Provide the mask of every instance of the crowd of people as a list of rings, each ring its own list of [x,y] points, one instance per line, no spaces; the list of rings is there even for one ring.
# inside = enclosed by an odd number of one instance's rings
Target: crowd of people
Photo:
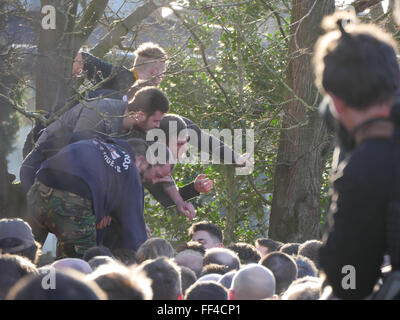
[[[25,147],[26,157],[21,168],[21,182],[27,194],[28,210],[26,221],[19,219],[0,219],[0,299],[100,299],[165,300],[290,300],[399,298],[400,235],[400,172],[397,168],[400,156],[399,69],[396,45],[392,37],[375,26],[358,23],[355,17],[343,17],[337,14],[324,19],[325,34],[316,43],[313,62],[317,86],[325,98],[321,108],[322,117],[336,130],[338,142],[332,167],[333,190],[329,212],[329,225],[323,240],[311,239],[302,243],[283,243],[270,239],[258,238],[254,244],[238,242],[224,245],[222,229],[208,221],[194,222],[188,230],[189,242],[173,246],[166,239],[152,238],[144,218],[144,188],[165,207],[174,206],[192,222],[197,211],[188,200],[213,189],[213,181],[200,173],[195,181],[179,189],[173,179],[174,165],[191,142],[200,151],[219,156],[222,161],[228,155],[233,165],[248,166],[250,160],[247,156],[238,154],[185,117],[170,113],[168,97],[157,87],[166,69],[167,55],[161,47],[150,42],[138,47],[133,68],[115,67],[86,53],[77,53],[72,73],[102,85],[89,92],[89,100],[67,101],[70,107],[45,129],[39,125],[32,131]],[[47,261],[40,249],[49,231],[57,236],[58,244],[56,261]],[[146,141],[148,133],[158,128],[164,134],[156,141]],[[188,128],[194,130],[199,139],[189,139]],[[208,139],[207,149],[202,143]]]

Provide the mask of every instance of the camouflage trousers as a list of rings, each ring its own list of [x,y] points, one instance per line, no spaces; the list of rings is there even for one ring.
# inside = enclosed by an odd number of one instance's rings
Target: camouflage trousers
[[[50,188],[38,181],[36,181],[29,191],[27,197],[28,204],[29,222],[36,240],[43,244],[47,236],[48,232],[55,234],[58,240],[58,248],[62,250],[56,254],[62,257],[82,257],[86,250],[96,245],[96,218],[93,211],[92,201],[69,192]]]

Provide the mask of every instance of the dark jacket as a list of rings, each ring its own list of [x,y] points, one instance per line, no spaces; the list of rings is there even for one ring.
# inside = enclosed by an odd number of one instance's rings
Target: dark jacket
[[[357,145],[349,157],[341,162],[336,172],[332,177],[333,187],[332,201],[329,212],[329,230],[324,238],[324,243],[320,251],[320,264],[327,277],[328,282],[332,286],[334,295],[344,299],[362,299],[372,293],[373,288],[381,274],[381,266],[384,254],[387,252],[386,215],[389,203],[394,199],[394,187],[395,183],[394,162],[399,160],[394,157],[393,129],[394,125],[390,122],[378,121],[365,127],[356,135]],[[346,289],[343,285],[344,279],[348,272],[346,266],[354,267],[355,273],[355,288]]]
[[[90,139],[76,142],[65,147],[56,154],[43,162],[37,174],[37,179],[50,187],[71,192],[86,198],[92,199],[94,212],[96,216],[96,226],[107,215],[111,215],[121,223],[122,231],[123,247],[135,250],[147,239],[147,235],[143,213],[144,207],[144,200],[143,189],[139,173],[135,165],[135,156],[131,147],[125,140],[110,139],[105,142],[99,139]],[[97,233],[97,243],[101,245],[105,229],[99,229]]]

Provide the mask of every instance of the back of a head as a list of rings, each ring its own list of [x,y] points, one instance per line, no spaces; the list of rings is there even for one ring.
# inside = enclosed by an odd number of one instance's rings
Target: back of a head
[[[198,242],[194,241],[190,241],[186,242],[177,246],[176,248],[176,252],[178,253],[183,251],[187,249],[197,251],[203,255],[203,257],[206,251],[206,250],[202,244]]]
[[[179,115],[175,114],[166,114],[160,122],[160,126],[159,128],[165,133],[166,141],[167,145],[169,145],[169,138],[174,136],[179,137],[179,136],[183,130],[187,129],[187,125],[185,121]]]
[[[4,300],[6,296],[11,287],[16,283],[22,278],[28,275],[35,274],[39,273],[37,269],[31,261],[26,258],[17,255],[5,254],[0,256],[0,300]]]
[[[237,253],[237,255],[238,255],[242,265],[250,263],[258,263],[261,258],[261,256],[258,252],[256,248],[248,243],[239,242],[237,243],[231,243],[227,248]]]
[[[85,282],[82,275],[72,270],[66,271],[56,270],[53,268],[49,268],[49,274],[43,273],[26,277],[20,280],[10,291],[7,297],[8,300],[100,300],[107,299],[107,297],[103,291],[93,282]]]
[[[201,276],[197,281],[200,282],[209,281],[213,281],[218,282],[222,277],[222,275],[220,274],[215,273],[212,273]]]
[[[257,249],[261,247],[267,248],[268,250],[267,254],[268,253],[276,251],[278,251],[283,244],[283,243],[280,242],[275,240],[264,238],[258,238],[256,241],[256,247]]]
[[[180,252],[176,255],[174,259],[176,263],[180,266],[184,266],[194,271],[197,277],[200,276],[203,266],[203,255],[199,252],[191,249],[187,249]]]
[[[157,44],[151,42],[147,42],[141,44],[134,52],[135,57],[134,64],[134,68],[145,68],[149,65],[158,61],[166,62],[168,57],[165,51],[162,47]]]
[[[145,261],[150,259],[154,259],[158,257],[164,256],[168,258],[173,258],[176,253],[174,249],[168,241],[164,239],[160,238],[150,238],[143,243],[138,249],[136,255],[136,259],[139,264]]]
[[[19,218],[15,218],[11,219],[0,219],[0,252],[4,253],[15,254],[26,257],[35,264],[37,262],[40,251],[40,244],[36,242],[33,235],[32,230],[29,224],[23,220]]]
[[[280,247],[279,251],[285,253],[289,255],[296,255],[298,254],[298,250],[300,245],[300,243],[286,243]]]
[[[185,295],[186,290],[193,284],[196,282],[197,278],[197,277],[194,271],[187,267],[183,266],[179,266],[180,270],[181,283],[182,289],[182,294]]]
[[[90,248],[84,253],[84,254],[82,259],[88,262],[94,257],[99,256],[108,256],[112,258],[113,258],[113,255],[110,249],[104,246],[95,246]]]
[[[51,264],[51,268],[52,267],[58,270],[71,269],[82,273],[83,274],[88,274],[92,272],[93,271],[89,264],[84,260],[77,258],[66,258],[58,260]]]
[[[228,272],[232,270],[236,270],[240,269],[240,260],[236,253],[231,250],[224,248],[213,248],[207,250],[203,260],[203,265],[205,266],[209,264],[218,264],[227,266],[230,269],[226,272]]]
[[[399,86],[399,68],[396,55],[396,44],[391,35],[372,24],[358,24],[355,15],[346,15],[342,13],[337,13],[323,19],[323,26],[327,33],[316,42],[313,62],[316,75],[316,84],[322,93],[329,92],[340,98],[350,107],[363,110],[371,106],[389,102],[393,99],[396,91]]]
[[[297,277],[297,267],[296,263],[292,257],[284,253],[280,252],[271,252],[261,259],[260,264],[271,270],[274,275],[276,283],[276,293],[279,294],[283,293],[289,286]]]
[[[120,264],[114,263],[115,264],[101,266],[93,273],[87,276],[87,280],[95,281],[100,288],[107,294],[108,300],[151,300],[152,297],[151,282],[144,274],[134,273],[126,267]]]
[[[127,266],[134,265],[136,262],[136,251],[130,248],[116,248],[118,249],[113,249],[113,254],[116,260]]]
[[[299,248],[298,254],[306,257],[313,261],[315,265],[318,269],[320,269],[319,258],[319,251],[322,246],[322,242],[318,240],[309,240],[300,245]]]
[[[184,299],[187,300],[228,300],[228,290],[220,284],[213,281],[203,281],[201,282],[197,282],[188,288]]]
[[[282,296],[282,300],[317,300],[320,298],[321,288],[321,284],[318,278],[312,277],[305,277],[307,278],[299,279],[293,282]],[[297,281],[301,279],[303,281]]]
[[[211,263],[204,266],[200,274],[200,276],[203,276],[209,274],[218,274],[223,275],[232,270],[230,266],[228,266],[220,264]]]
[[[148,260],[139,265],[138,270],[142,270],[146,273],[147,277],[151,279],[152,282],[153,300],[177,300],[179,295],[181,294],[181,281],[179,271],[179,267],[172,261],[165,257],[160,257],[153,260]]]
[[[308,276],[317,277],[318,275],[318,270],[313,261],[306,257],[299,255],[293,256],[293,257],[297,265],[298,271],[298,279]]]
[[[142,111],[148,116],[153,115],[157,111],[159,111],[166,114],[169,110],[169,101],[166,95],[159,89],[155,87],[144,87],[136,92],[134,96],[128,103],[128,110],[131,112],[137,112]]]
[[[224,274],[218,281],[218,283],[222,284],[223,286],[229,290],[231,287],[232,282],[233,278],[235,275],[237,271],[235,270],[233,270],[229,272]]]
[[[272,272],[267,268],[261,265],[255,264],[250,264],[240,269],[235,275],[232,280],[231,288],[232,294],[231,299],[238,300],[259,300],[273,297],[275,293],[275,287],[276,285],[274,276]]]
[[[138,91],[143,88],[148,87],[154,87],[154,85],[151,81],[147,80],[137,80],[129,89],[127,93],[127,101],[131,101],[136,93]]]
[[[99,267],[103,265],[109,265],[116,264],[116,260],[108,256],[96,256],[94,257],[88,261],[88,263],[93,271],[94,271]]]

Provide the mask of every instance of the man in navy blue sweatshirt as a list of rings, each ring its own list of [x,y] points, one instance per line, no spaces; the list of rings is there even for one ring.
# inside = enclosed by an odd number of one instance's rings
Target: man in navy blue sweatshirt
[[[81,257],[88,248],[102,243],[105,230],[110,224],[113,218],[122,226],[122,247],[135,250],[147,239],[146,228],[143,214],[144,206],[144,198],[142,182],[156,183],[171,174],[171,166],[168,160],[163,164],[150,165],[146,156],[148,145],[142,139],[131,139],[127,141],[115,139],[102,140],[95,138],[76,142],[65,147],[56,154],[43,162],[39,170],[34,184],[28,192],[29,223],[32,227],[36,240],[43,243],[49,231],[54,233],[57,237],[64,256],[73,257]]]

